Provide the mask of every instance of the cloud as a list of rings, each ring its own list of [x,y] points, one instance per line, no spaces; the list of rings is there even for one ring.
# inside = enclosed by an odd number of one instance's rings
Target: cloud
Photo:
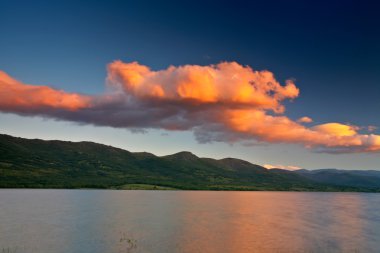
[[[144,131],[151,128],[162,129],[170,131],[179,130],[188,130],[193,131],[197,140],[202,143],[215,141],[232,143],[236,142],[256,144],[265,143],[296,143],[319,152],[343,153],[354,152],[380,152],[380,136],[375,134],[359,134],[359,126],[337,123],[328,123],[306,127],[302,123],[312,123],[312,119],[306,116],[294,121],[284,115],[285,111],[284,101],[295,99],[299,94],[299,90],[291,79],[281,85],[270,71],[256,71],[247,66],[243,66],[235,62],[223,62],[215,65],[203,66],[195,65],[171,66],[164,70],[154,71],[148,67],[135,62],[127,63],[116,61],[108,65],[107,85],[110,89],[104,94],[93,96],[65,92],[48,87],[25,84],[12,78],[4,72],[0,72],[0,111],[28,115],[38,115],[59,120],[68,120],[84,124],[127,128],[133,131]]]
[[[301,167],[289,165],[277,165],[265,164],[262,166],[268,169],[280,169],[293,171],[297,170],[302,169]]]
[[[300,118],[296,121],[299,123],[311,123],[314,121],[309,117],[305,116]]]
[[[285,86],[280,85],[275,79],[273,74],[268,71],[254,71],[248,66],[244,67],[235,62],[224,62],[216,65],[206,66],[188,65],[176,67],[172,66],[163,71],[152,71],[147,67],[136,62],[128,63],[124,63],[120,61],[112,62],[108,67],[108,82],[110,86],[114,86],[121,87],[126,93],[142,100],[153,100],[168,101],[195,106],[203,104],[214,105],[222,105],[230,107],[253,107],[259,109],[268,109],[278,112],[283,112],[284,108],[280,101],[290,98],[294,98],[298,96],[299,90],[291,80],[287,81]]]
[[[367,128],[369,132],[373,132],[377,130],[378,128],[375,126],[370,126],[372,125],[368,126],[367,127]]]
[[[321,133],[323,133],[334,136],[353,136],[357,135],[357,130],[359,130],[359,128],[355,126],[341,124],[339,123],[325,123],[327,124],[323,124],[315,126],[311,129],[313,129]]]
[[[12,78],[4,72],[0,71],[0,89],[1,93],[0,98],[1,109],[4,111],[19,112],[29,112],[38,111],[51,108],[68,110],[69,111],[74,111],[88,107],[91,100],[90,97],[72,93],[67,93],[60,90],[56,90],[46,86],[36,86],[24,84]]]

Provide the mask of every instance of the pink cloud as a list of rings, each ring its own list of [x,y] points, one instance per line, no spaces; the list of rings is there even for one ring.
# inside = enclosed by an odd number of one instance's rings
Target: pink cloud
[[[277,165],[265,164],[262,166],[268,169],[279,169],[288,170],[292,171],[302,169],[301,167],[290,165]]]
[[[314,121],[309,117],[305,116],[300,118],[296,121],[299,123],[311,123]]]
[[[37,86],[24,84],[12,78],[4,72],[0,71],[0,89],[1,93],[0,98],[1,98],[0,103],[2,110],[7,111],[31,111],[38,110],[42,108],[53,108],[74,111],[88,107],[91,99],[90,97],[72,93],[67,93],[60,90],[56,90],[46,86]]]
[[[375,134],[360,134],[356,126],[332,122],[306,127],[302,123],[312,123],[312,119],[306,116],[294,121],[284,115],[285,111],[284,100],[294,100],[299,94],[299,90],[291,80],[285,81],[285,85],[280,84],[270,71],[256,71],[247,66],[243,66],[235,62],[223,62],[215,65],[203,66],[196,65],[172,66],[160,71],[154,71],[147,67],[136,62],[126,63],[116,61],[108,65],[107,84],[111,90],[103,95],[93,96],[70,93],[48,87],[25,84],[10,77],[5,72],[0,72],[0,111],[28,115],[39,115],[60,120],[68,120],[80,123],[134,129],[144,129],[155,128],[169,130],[192,130],[199,142],[219,141],[226,142],[237,142],[250,140],[258,142],[281,143],[296,143],[320,152],[346,153],[351,152],[380,152],[380,136]]]

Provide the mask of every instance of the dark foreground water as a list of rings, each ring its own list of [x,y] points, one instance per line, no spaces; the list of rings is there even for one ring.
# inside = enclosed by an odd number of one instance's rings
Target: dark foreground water
[[[87,253],[105,253],[146,252],[159,253],[182,252],[220,253],[225,252],[241,253],[260,252],[380,252],[380,194],[354,193],[308,193],[286,192],[220,192],[198,191],[122,191],[100,190],[0,190],[0,252],[41,253]]]

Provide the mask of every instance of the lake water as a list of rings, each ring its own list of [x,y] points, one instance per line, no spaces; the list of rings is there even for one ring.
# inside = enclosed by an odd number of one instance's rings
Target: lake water
[[[151,252],[155,253],[188,252],[214,253],[233,252],[239,253],[260,252],[380,252],[380,194],[360,193],[310,193],[288,192],[221,192],[199,191],[123,191],[101,190],[10,190],[0,190],[0,252],[35,253],[112,253]]]

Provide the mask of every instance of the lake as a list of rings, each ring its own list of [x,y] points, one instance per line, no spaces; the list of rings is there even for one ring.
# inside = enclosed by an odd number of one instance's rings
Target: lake
[[[39,190],[5,189],[0,191],[0,252],[41,253],[112,253],[151,252],[155,253],[188,252],[216,253],[229,252],[245,253],[250,252],[380,252],[380,194],[362,193],[320,193],[298,192],[243,192],[181,191],[130,191],[96,190]]]

